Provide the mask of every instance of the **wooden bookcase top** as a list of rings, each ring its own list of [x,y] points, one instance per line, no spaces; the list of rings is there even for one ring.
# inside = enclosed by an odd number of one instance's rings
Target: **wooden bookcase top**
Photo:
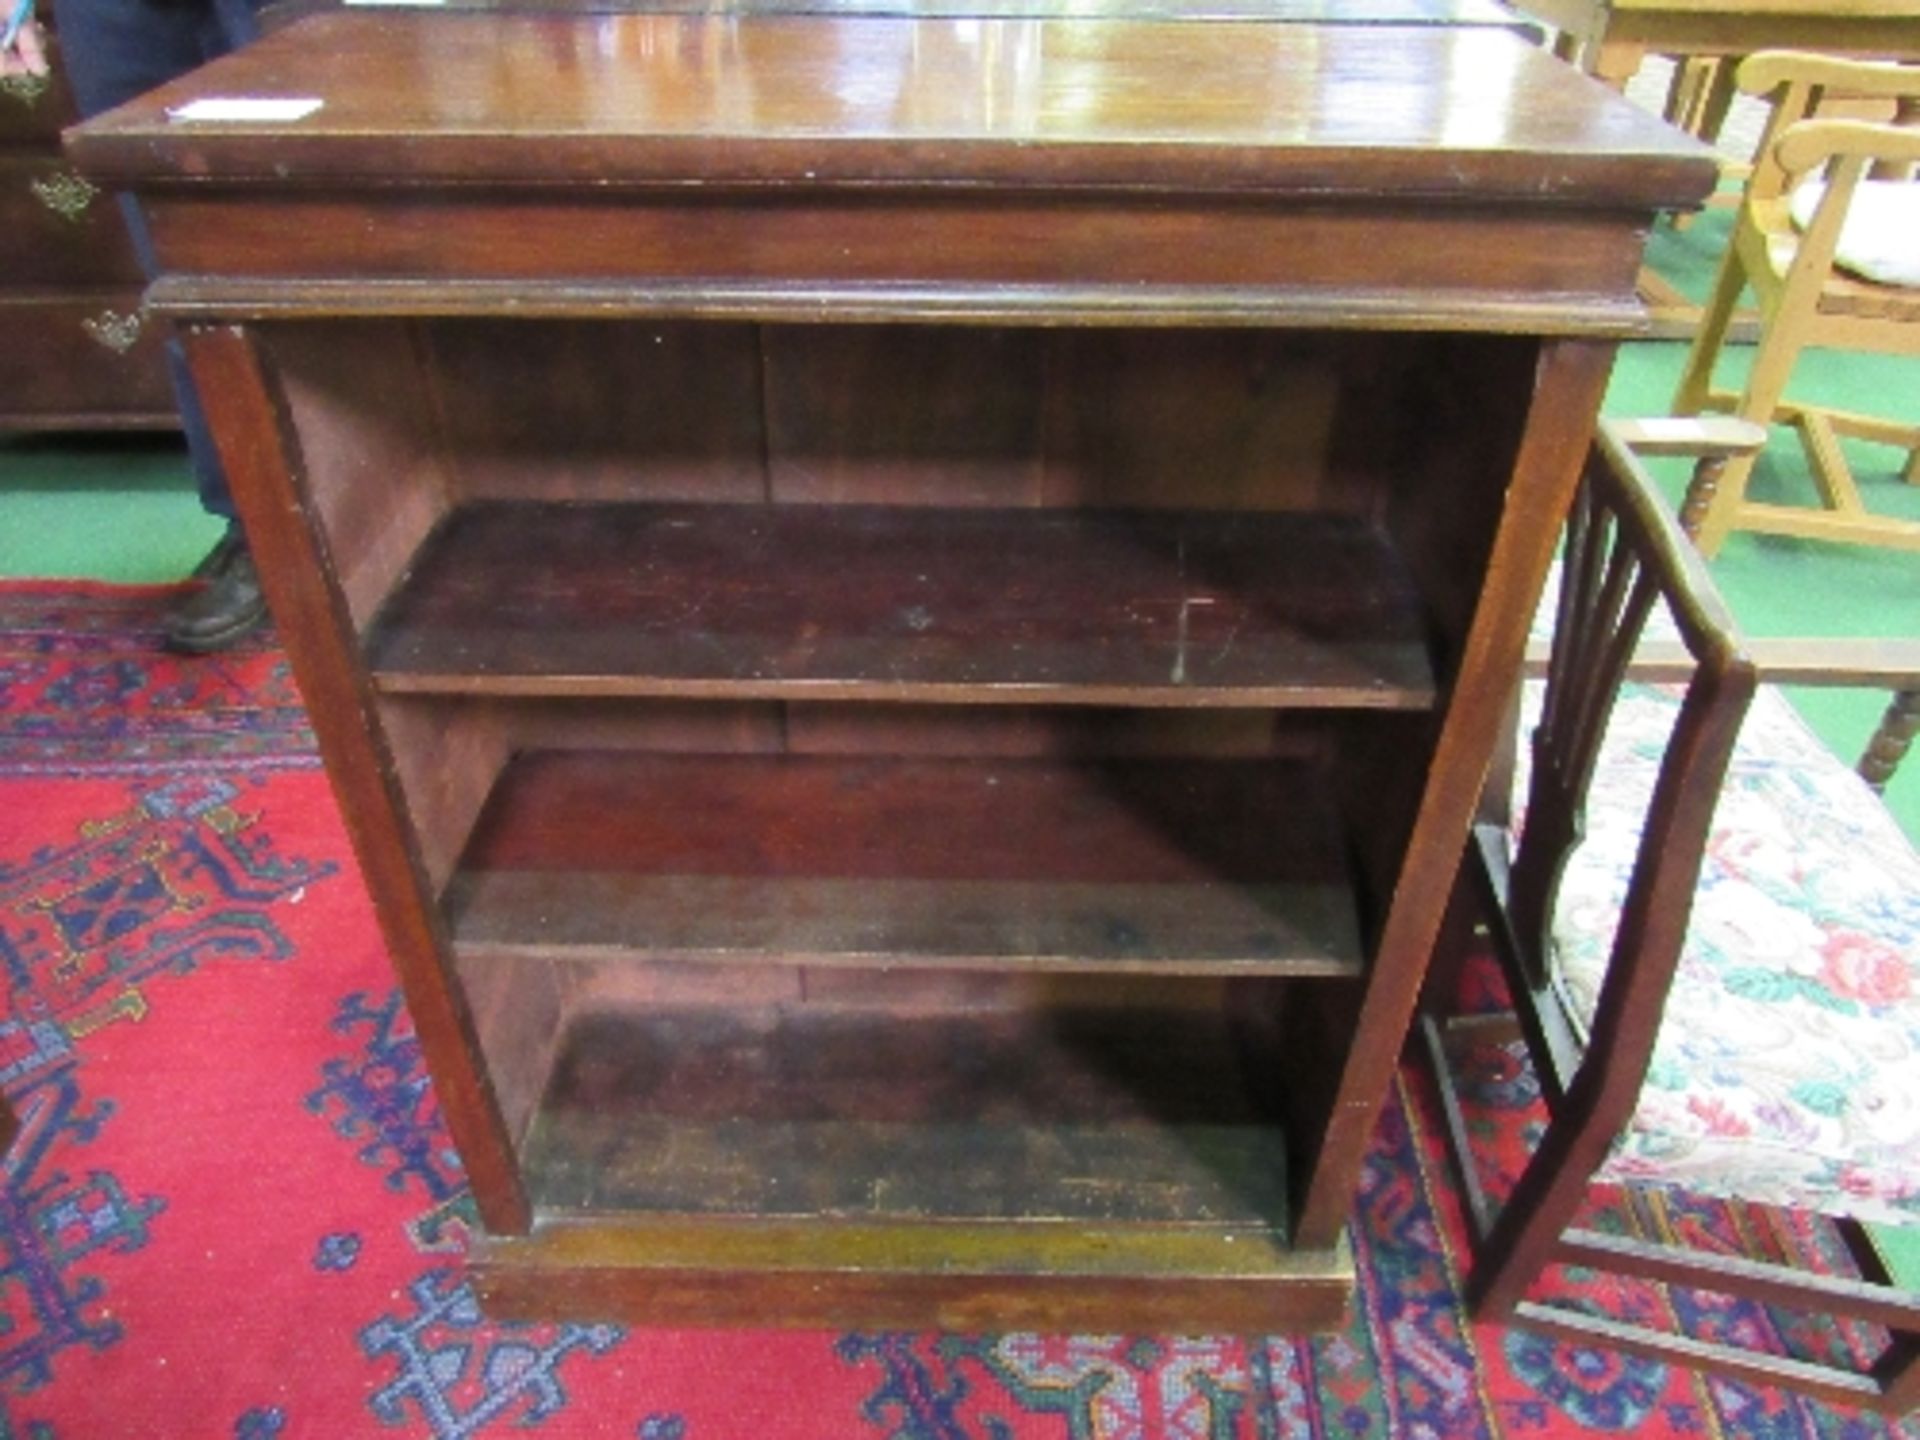
[[[350,181],[503,183],[519,187],[661,185],[971,187],[1313,195],[1319,201],[1386,197],[1640,209],[1695,204],[1715,175],[1709,152],[1508,30],[1484,26],[1301,24],[1054,19],[929,19],[867,16],[449,13],[340,11],[317,14],[69,134],[70,150],[89,175],[126,184],[260,181],[280,191]],[[178,119],[190,102],[229,97],[319,100],[311,114],[291,121]]]
[[[1378,26],[1385,25],[1481,25],[1537,33],[1537,22],[1494,0],[1369,0],[1364,6],[1351,0],[730,0],[719,6],[708,0],[504,0],[400,0],[424,8],[495,12],[618,15],[638,13],[700,15],[878,16],[917,19],[1059,19],[1129,21],[1257,21],[1269,23]]]

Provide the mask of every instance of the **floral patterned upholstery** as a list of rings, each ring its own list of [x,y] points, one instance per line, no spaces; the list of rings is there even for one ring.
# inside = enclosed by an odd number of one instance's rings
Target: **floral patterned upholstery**
[[[1596,1179],[1667,1183],[1697,1191],[1892,1222],[1920,1220],[1920,856],[1867,785],[1814,737],[1778,690],[1763,685],[1748,714],[1715,817],[1686,943],[1635,1117]],[[1678,688],[1629,685],[1618,699],[1588,803],[1586,838],[1567,864],[1553,922],[1556,983],[1576,1025],[1591,1019],[1649,795],[1679,702]],[[1522,734],[1530,732],[1543,687],[1528,684]],[[1525,760],[1516,781],[1516,808],[1525,797]]]

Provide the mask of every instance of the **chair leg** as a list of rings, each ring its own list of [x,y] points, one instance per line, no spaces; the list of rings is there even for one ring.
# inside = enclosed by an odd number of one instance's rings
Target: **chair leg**
[[[1801,347],[1796,318],[1785,314],[1784,309],[1768,317],[1754,355],[1747,383],[1732,412],[1736,417],[1764,426],[1772,422]],[[1718,476],[1716,491],[1699,516],[1696,545],[1702,555],[1713,557],[1737,524],[1757,455],[1748,454],[1732,457]],[[1693,379],[1691,372],[1682,382],[1683,388]]]
[[[1706,87],[1699,100],[1694,133],[1707,142],[1718,142],[1736,94],[1735,76],[1742,57],[1728,56],[1718,60],[1708,78]]]
[[[1662,113],[1667,123],[1698,135],[1699,114],[1703,100],[1719,62],[1711,57],[1683,56],[1676,59]]]
[[[1726,455],[1704,456],[1696,464],[1683,499],[1678,516],[1683,533],[1698,546],[1701,527],[1718,494],[1730,457]]]
[[[1744,274],[1737,257],[1730,248],[1722,260],[1711,295],[1703,309],[1672,404],[1673,413],[1680,416],[1696,416],[1708,407],[1712,376],[1745,283]]]
[[[1535,1279],[1553,1259],[1561,1237],[1574,1218],[1587,1193],[1590,1177],[1608,1150],[1610,1137],[1588,1133],[1563,1117],[1552,1119],[1510,1195],[1506,1198],[1483,1243],[1476,1248],[1466,1288],[1467,1307],[1477,1320],[1500,1322],[1510,1319]]]
[[[1709,143],[1715,143],[1719,139],[1736,92],[1734,77],[1740,57],[1685,57],[1676,66],[1663,113],[1667,121]],[[1676,231],[1685,231],[1703,212],[1681,212],[1673,214],[1668,221]],[[1722,161],[1722,180],[1735,176],[1743,177],[1749,166]],[[1705,202],[1710,207],[1725,201],[1718,193]]]
[[[1916,735],[1920,733],[1920,689],[1895,692],[1857,767],[1858,771],[1874,790],[1883,791],[1908,752]]]
[[[1715,477],[1715,486],[1704,504],[1692,506],[1690,533],[1700,554],[1710,558],[1716,554],[1728,535],[1736,528],[1738,513],[1744,501],[1747,486],[1757,457],[1743,456],[1730,458]]]
[[[1920,1336],[1897,1330],[1892,1334],[1890,1346],[1875,1367],[1874,1379],[1879,1387],[1882,1400],[1876,1408],[1889,1415],[1904,1415],[1920,1407]]]

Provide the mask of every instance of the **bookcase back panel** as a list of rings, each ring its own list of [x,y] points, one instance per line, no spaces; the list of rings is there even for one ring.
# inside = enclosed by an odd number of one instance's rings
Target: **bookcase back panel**
[[[392,740],[398,716],[423,737],[461,725],[474,725],[499,738],[505,753],[533,750],[626,750],[671,753],[1028,757],[1288,757],[1323,760],[1352,725],[1351,717],[1324,717],[1274,710],[1152,710],[1094,707],[809,704],[521,699],[472,700],[395,695],[381,702]]]
[[[425,324],[441,427],[436,441],[448,453],[459,501],[536,495],[554,500],[649,500],[756,501],[765,497],[761,356],[755,327],[724,324],[540,324],[477,320]]]
[[[1328,511],[1371,516],[1406,435],[1385,417],[1407,412],[1422,345],[1409,337],[1258,329],[1124,331],[1037,328],[441,319],[344,322],[351,343],[314,343],[315,327],[290,322],[262,326],[317,488],[345,494],[342,466],[375,468],[394,512],[501,499],[619,502],[685,500]],[[379,508],[350,515],[323,505],[323,521],[348,550],[392,529]],[[394,547],[415,536],[418,524],[395,530]]]

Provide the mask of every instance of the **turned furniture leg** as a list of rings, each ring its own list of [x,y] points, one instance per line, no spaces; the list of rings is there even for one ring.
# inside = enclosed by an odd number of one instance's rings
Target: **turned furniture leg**
[[[1763,331],[1745,389],[1730,412],[1736,417],[1763,426],[1769,425],[1783,394],[1800,347],[1800,317],[1786,314],[1784,304]],[[1729,256],[1710,304],[1708,319],[1690,357],[1675,400],[1676,413],[1693,414],[1710,402],[1708,383],[1716,354],[1741,284],[1739,268]],[[1734,526],[1758,454],[1732,456],[1711,481],[1711,493],[1696,516],[1695,545],[1703,556],[1714,556]]]
[[[1731,457],[1723,455],[1702,458],[1695,467],[1680,509],[1679,520],[1683,533],[1698,545],[1702,525],[1720,491],[1723,476]]]
[[[1883,790],[1907,753],[1916,734],[1920,729],[1920,690],[1903,690],[1895,693],[1858,766],[1860,773],[1876,791]]]
[[[1745,497],[1746,486],[1758,457],[1752,456],[1732,457],[1720,467],[1707,488],[1706,503],[1697,509],[1687,533],[1703,556],[1712,558],[1734,528],[1735,517]]]

